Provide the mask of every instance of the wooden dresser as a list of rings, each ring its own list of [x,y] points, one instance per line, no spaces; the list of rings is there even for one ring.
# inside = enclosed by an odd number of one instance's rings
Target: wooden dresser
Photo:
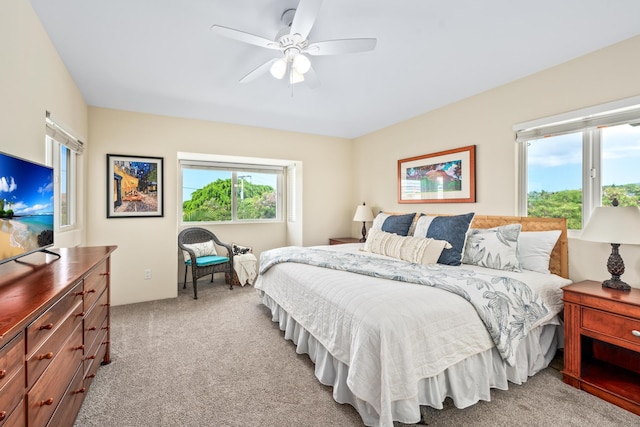
[[[109,309],[110,293],[110,256],[116,246],[82,247],[55,250],[62,256],[58,258],[40,253],[33,254],[15,261],[0,265],[0,427],[37,426],[72,426],[88,389],[100,363],[110,363]]]
[[[603,288],[600,282],[584,281],[564,287],[565,327],[565,339],[563,380],[567,383],[640,415],[640,289],[625,291]]]

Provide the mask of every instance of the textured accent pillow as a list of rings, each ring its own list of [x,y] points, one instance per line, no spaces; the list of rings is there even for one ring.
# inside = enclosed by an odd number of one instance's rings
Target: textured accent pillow
[[[253,252],[252,251],[252,247],[239,245],[232,243],[232,250],[234,255],[242,255]]]
[[[551,254],[561,233],[561,230],[549,230],[551,231],[528,232],[521,232],[518,241],[518,255],[521,268],[546,274],[550,274],[549,265]]]
[[[510,225],[501,226],[488,229],[471,229],[468,234],[463,260],[463,264],[475,265],[500,270],[520,272],[521,270],[520,263],[518,257],[518,239],[521,229],[521,224],[508,224]]]
[[[457,266],[461,264],[463,256],[467,233],[474,216],[474,212],[466,214],[447,216],[436,216],[422,215],[418,220],[415,227],[414,236],[419,237],[424,237],[447,241],[451,244],[452,248],[443,250],[437,262],[443,264]]]
[[[388,233],[378,229],[372,229],[369,233],[368,237],[362,250],[373,253],[384,255],[414,263],[427,264],[431,264],[436,263],[442,251],[446,248],[452,247],[448,242],[433,239],[421,238],[409,236],[401,236],[392,233]]]
[[[204,242],[191,244],[182,245],[194,251],[196,258],[213,255],[217,255],[216,249],[213,241],[208,241]],[[185,261],[190,260],[190,256],[188,252],[183,250],[183,254]]]
[[[376,229],[402,236],[407,236],[416,214],[414,213],[397,215],[380,212],[376,217],[373,222],[371,229]]]

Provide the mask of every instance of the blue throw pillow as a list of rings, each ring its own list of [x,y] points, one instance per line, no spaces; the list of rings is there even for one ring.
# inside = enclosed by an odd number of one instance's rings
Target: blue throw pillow
[[[438,240],[445,240],[451,244],[453,248],[443,250],[437,263],[455,266],[461,265],[467,233],[475,213],[469,213],[467,214],[448,216],[432,216],[424,215],[419,218],[415,229],[414,236],[432,238]]]
[[[415,212],[410,214],[400,215],[392,215],[385,219],[382,225],[381,230],[387,232],[396,234],[402,236],[407,236],[410,227],[415,217]]]

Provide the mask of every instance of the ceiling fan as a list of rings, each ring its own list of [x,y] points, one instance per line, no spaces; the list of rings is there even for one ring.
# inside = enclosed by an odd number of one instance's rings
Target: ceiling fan
[[[310,42],[307,38],[314,24],[323,0],[300,0],[297,9],[286,9],[280,18],[284,26],[273,40],[242,31],[214,24],[210,29],[222,36],[257,46],[280,51],[282,56],[274,58],[259,66],[240,79],[240,83],[247,83],[268,72],[277,79],[281,79],[287,76],[290,84],[305,82],[312,88],[319,86],[319,81],[307,56],[335,55],[369,51],[374,49],[377,41],[375,38],[356,38]]]

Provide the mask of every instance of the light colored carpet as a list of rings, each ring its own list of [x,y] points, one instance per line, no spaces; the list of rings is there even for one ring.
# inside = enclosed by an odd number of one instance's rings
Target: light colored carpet
[[[363,426],[359,416],[351,406],[338,404],[331,397],[332,388],[321,385],[314,376],[313,365],[306,355],[297,355],[293,343],[286,341],[252,287],[228,289],[220,274],[212,285],[205,278],[198,283],[199,299],[193,300],[191,286],[179,291],[179,298],[113,307],[111,314],[112,364],[100,368],[75,423],[76,427],[102,426],[145,427],[259,426],[263,427],[304,426]],[[509,391],[493,391],[491,402],[482,402],[463,410],[455,409],[448,399],[444,410],[423,409],[426,422],[433,426],[639,426],[640,417],[563,383],[557,370],[548,368],[520,386],[512,385]]]

